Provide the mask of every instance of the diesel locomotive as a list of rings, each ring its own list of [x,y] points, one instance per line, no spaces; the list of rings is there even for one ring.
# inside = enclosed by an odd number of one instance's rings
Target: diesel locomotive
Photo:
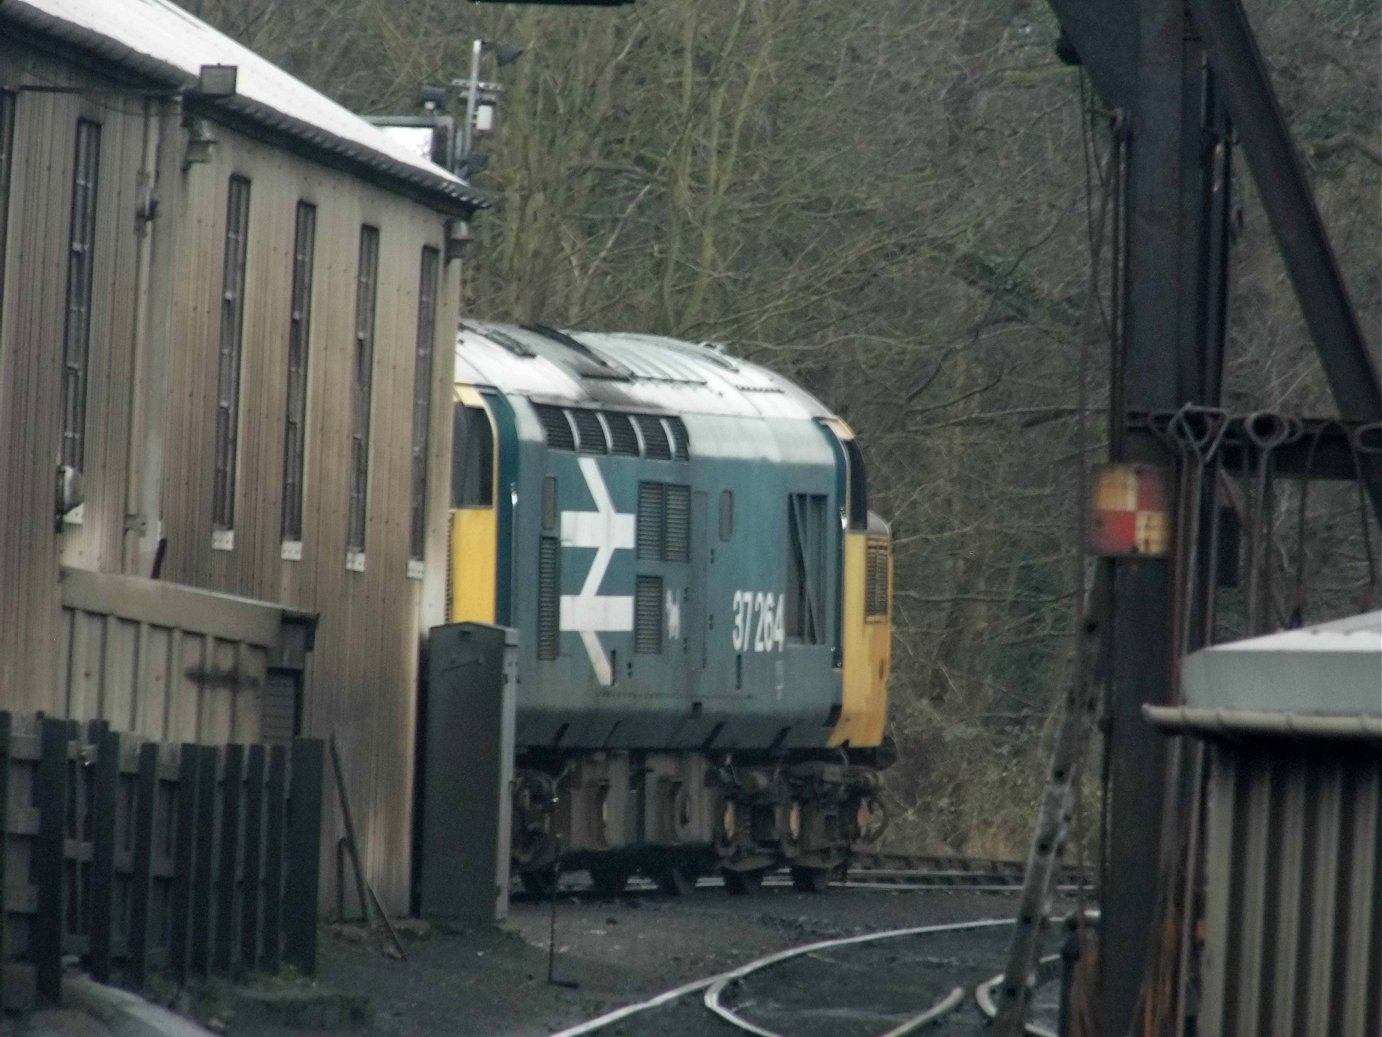
[[[887,524],[868,511],[864,460],[847,424],[790,381],[713,345],[638,334],[592,333],[469,321],[461,326],[456,350],[451,545],[447,583],[449,620],[504,625],[519,631],[512,865],[530,891],[544,888],[560,870],[588,869],[597,888],[614,893],[638,870],[675,892],[716,868],[734,893],[752,889],[769,869],[787,865],[798,888],[820,889],[848,862],[849,848],[881,827],[877,774],[882,763],[891,645],[891,542]]]

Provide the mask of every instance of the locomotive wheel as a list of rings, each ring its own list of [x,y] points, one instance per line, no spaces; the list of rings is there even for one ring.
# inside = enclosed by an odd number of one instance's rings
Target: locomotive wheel
[[[695,887],[698,876],[692,868],[685,865],[672,865],[657,872],[655,877],[659,890],[665,894],[675,896],[682,896],[691,894]]]
[[[757,869],[746,871],[739,871],[724,869],[723,876],[726,890],[733,895],[747,895],[760,889],[767,869]]]
[[[557,884],[557,878],[552,868],[545,868],[537,870],[521,872],[519,878],[524,889],[530,896],[547,898],[554,894]]]
[[[802,892],[818,893],[827,890],[831,877],[831,870],[822,868],[800,867],[791,867],[791,877],[794,888]]]
[[[595,890],[600,895],[606,897],[614,897],[623,892],[630,874],[627,869],[618,865],[605,863],[593,865],[589,868],[590,877]]]

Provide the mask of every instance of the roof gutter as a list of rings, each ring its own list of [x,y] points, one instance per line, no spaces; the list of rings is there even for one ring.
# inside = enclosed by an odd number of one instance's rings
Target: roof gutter
[[[210,118],[284,137],[317,153],[330,164],[341,166],[377,181],[393,181],[396,190],[406,186],[406,192],[451,215],[469,217],[479,210],[494,207],[494,196],[396,160],[242,95],[211,99],[188,94],[189,108]]]
[[[1362,740],[1382,740],[1382,716],[1359,715],[1316,715],[1286,712],[1274,712],[1143,705],[1142,710],[1144,718],[1162,733],[1173,735],[1186,734]]]
[[[407,164],[326,131],[248,98],[239,95],[229,98],[195,100],[198,111],[213,118],[222,109],[240,116],[246,123],[271,130],[341,162],[407,185],[427,203],[449,214],[466,216],[495,204],[492,196],[450,179]],[[72,23],[29,6],[0,0],[0,20],[8,19],[24,27],[87,52],[138,75],[169,86],[171,90],[193,97],[198,78],[178,67],[139,52],[90,29]]]

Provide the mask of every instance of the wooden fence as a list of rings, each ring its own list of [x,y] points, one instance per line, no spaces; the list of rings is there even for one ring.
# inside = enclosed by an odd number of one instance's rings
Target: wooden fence
[[[288,746],[164,744],[113,731],[105,721],[75,722],[0,711],[0,1004],[12,1008],[59,999],[64,956],[77,956],[95,979],[138,989],[157,971],[180,983],[197,976],[278,970],[286,962],[311,975],[315,967],[324,748],[320,739],[297,739]]]

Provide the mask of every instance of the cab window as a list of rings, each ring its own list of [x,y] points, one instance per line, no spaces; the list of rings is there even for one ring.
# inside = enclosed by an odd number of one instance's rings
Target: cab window
[[[452,484],[451,503],[453,508],[493,506],[494,462],[493,432],[488,415],[484,409],[457,403],[453,418]]]

